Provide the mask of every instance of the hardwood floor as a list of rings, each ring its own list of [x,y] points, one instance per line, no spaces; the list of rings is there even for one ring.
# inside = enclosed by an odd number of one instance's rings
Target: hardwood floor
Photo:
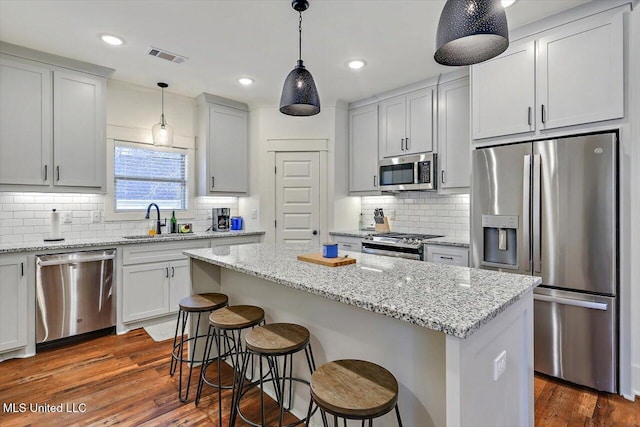
[[[27,403],[27,412],[10,413],[0,407],[0,426],[55,425],[181,425],[218,425],[217,397],[213,389],[206,389],[198,408],[194,405],[195,389],[194,385],[187,404],[180,403],[177,394],[177,376],[168,376],[171,341],[156,343],[141,329],[122,336],[107,336],[71,346],[43,352],[32,358],[11,360],[0,363],[0,405]],[[640,398],[631,403],[619,396],[569,386],[553,379],[537,376],[535,380],[536,426],[564,427],[585,426],[640,427]],[[56,405],[63,404],[63,408],[78,411],[84,408],[80,404],[86,405],[86,412],[42,413],[29,413],[29,403]],[[243,411],[255,420],[259,419],[259,395],[254,392],[248,395]],[[272,424],[277,414],[274,402],[270,400],[267,411]],[[223,391],[223,408],[228,412],[231,391]],[[237,426],[247,425],[238,421]]]

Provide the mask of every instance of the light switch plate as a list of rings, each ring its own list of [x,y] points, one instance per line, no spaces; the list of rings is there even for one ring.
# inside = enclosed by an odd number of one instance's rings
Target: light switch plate
[[[99,223],[101,218],[100,211],[92,211],[91,214],[91,222],[94,223]]]
[[[500,376],[506,371],[506,350],[504,350],[494,359],[494,363],[493,376],[494,381],[497,381]]]
[[[251,212],[251,218],[253,219],[257,219],[257,209],[252,209]]]
[[[63,211],[62,222],[65,224],[71,224],[72,222],[72,217],[73,219],[72,212],[70,211],[65,211],[64,213]]]

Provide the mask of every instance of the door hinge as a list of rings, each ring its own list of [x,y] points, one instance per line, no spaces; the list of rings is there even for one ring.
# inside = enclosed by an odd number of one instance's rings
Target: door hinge
[[[274,227],[277,228],[277,220],[274,220]]]
[[[274,166],[274,174],[277,174],[277,166]]]

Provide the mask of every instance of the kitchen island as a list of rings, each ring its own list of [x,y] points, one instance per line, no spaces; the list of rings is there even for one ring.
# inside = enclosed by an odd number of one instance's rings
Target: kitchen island
[[[297,322],[310,330],[317,364],[341,358],[361,358],[384,366],[397,377],[400,387],[399,404],[405,426],[533,426],[533,288],[540,283],[538,278],[349,252],[342,254],[356,259],[356,264],[333,268],[297,261],[297,254],[321,252],[319,247],[262,243],[234,247],[230,246],[184,251],[191,259],[192,292],[222,292],[228,295],[231,304],[253,304],[265,308],[267,322]],[[298,416],[304,415],[308,401],[308,390],[298,389],[293,411]],[[301,377],[308,377],[301,358],[295,367]],[[396,425],[393,416],[387,416],[375,425]]]

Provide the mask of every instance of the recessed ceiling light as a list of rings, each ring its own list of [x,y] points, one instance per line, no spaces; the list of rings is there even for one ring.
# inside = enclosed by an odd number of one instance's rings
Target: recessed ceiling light
[[[516,0],[501,0],[501,3],[504,8],[505,6],[505,8],[510,6],[516,2]]]
[[[110,45],[117,46],[121,45],[125,42],[120,38],[116,36],[108,34],[103,34],[102,36],[101,34],[101,39],[106,43]]]
[[[243,85],[246,86],[253,84],[254,80],[250,78],[244,77],[238,79],[238,82]]]
[[[355,70],[363,68],[366,64],[363,60],[353,60],[348,62],[348,67]]]

